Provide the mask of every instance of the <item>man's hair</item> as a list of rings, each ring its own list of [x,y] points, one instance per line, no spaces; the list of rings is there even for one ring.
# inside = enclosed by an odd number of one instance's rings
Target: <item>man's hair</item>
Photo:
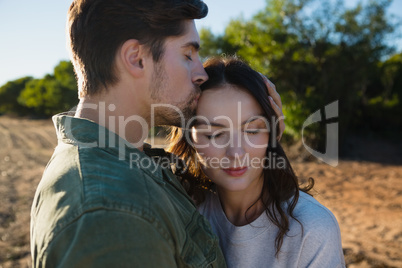
[[[75,0],[71,5],[68,13],[67,28],[67,38],[69,42],[68,46],[77,77],[81,97],[95,94],[101,89],[118,82],[118,78],[114,69],[114,62],[117,51],[124,42],[130,39],[136,39],[149,50],[155,62],[159,61],[163,55],[165,39],[169,37],[182,35],[185,30],[184,20],[200,19],[206,16],[208,12],[208,8],[205,3],[200,0]]]

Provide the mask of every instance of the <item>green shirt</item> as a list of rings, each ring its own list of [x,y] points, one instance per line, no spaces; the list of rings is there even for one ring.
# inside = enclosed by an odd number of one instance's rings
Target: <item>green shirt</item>
[[[218,241],[206,219],[197,212],[195,204],[187,194],[176,177],[169,170],[158,165],[149,157],[115,134],[91,121],[64,115],[58,115],[53,118],[57,130],[58,144],[50,161],[47,166],[36,192],[31,213],[31,247],[33,267],[226,267]]]

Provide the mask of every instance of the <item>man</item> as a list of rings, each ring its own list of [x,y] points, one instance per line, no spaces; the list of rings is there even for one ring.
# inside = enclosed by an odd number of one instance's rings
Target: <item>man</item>
[[[177,179],[168,169],[158,165],[145,154],[143,142],[151,125],[180,125],[194,113],[200,92],[199,86],[208,79],[198,55],[200,41],[193,20],[205,17],[208,11],[207,7],[201,0],[75,0],[70,7],[67,26],[70,52],[78,79],[80,100],[77,110],[73,115],[56,115],[54,119],[59,143],[44,173],[35,195],[31,215],[31,248],[34,267],[224,267],[225,263],[216,236],[212,233],[209,223],[196,211],[196,207]]]

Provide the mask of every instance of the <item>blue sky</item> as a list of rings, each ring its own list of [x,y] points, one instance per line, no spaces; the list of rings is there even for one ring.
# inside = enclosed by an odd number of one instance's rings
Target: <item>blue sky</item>
[[[65,44],[65,30],[66,15],[68,8],[72,1],[68,0],[0,0],[0,86],[6,82],[12,80],[25,76],[32,76],[38,78],[42,77],[47,73],[51,73],[60,60],[68,60],[68,55]],[[209,15],[205,19],[197,21],[197,27],[208,27],[215,33],[221,33],[231,18],[235,18],[241,15],[247,19],[257,12],[265,6],[265,0],[204,0],[209,6]],[[402,0],[394,0],[390,10],[402,18]],[[345,0],[347,6],[354,6],[359,0]],[[394,41],[398,44],[401,51],[402,49],[402,38]]]

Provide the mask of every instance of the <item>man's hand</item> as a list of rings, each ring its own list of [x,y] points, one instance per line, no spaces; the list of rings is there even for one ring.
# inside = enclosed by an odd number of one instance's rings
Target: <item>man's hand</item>
[[[265,76],[261,74],[266,85],[268,89],[268,91],[270,102],[272,106],[278,117],[279,123],[279,132],[277,136],[277,140],[280,141],[281,138],[286,126],[285,127],[284,119],[284,115],[282,111],[282,104],[280,96],[277,92],[276,89],[275,85],[267,78]]]

